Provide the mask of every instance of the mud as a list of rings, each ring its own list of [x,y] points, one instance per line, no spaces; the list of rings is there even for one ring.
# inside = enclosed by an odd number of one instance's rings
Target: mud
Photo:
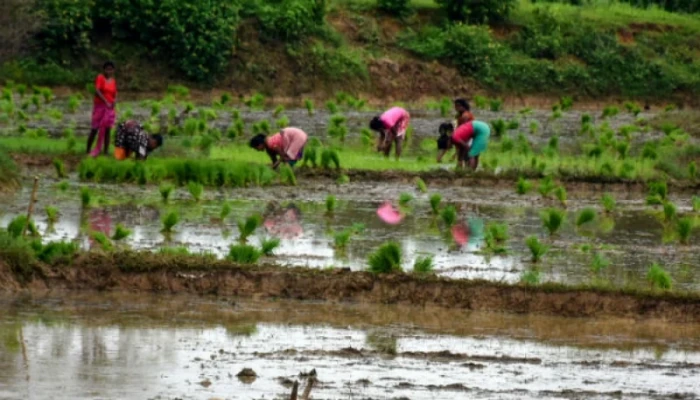
[[[590,289],[572,289],[551,284],[529,287],[494,282],[423,277],[407,274],[381,275],[343,270],[316,270],[300,268],[281,268],[273,266],[241,267],[225,261],[218,261],[200,257],[169,257],[143,253],[124,252],[110,255],[86,254],[66,264],[38,270],[26,287],[31,291],[60,290],[120,290],[137,292],[211,294],[260,298],[284,298],[302,300],[348,301],[387,304],[431,305],[481,311],[499,311],[579,317],[610,316],[636,318],[651,318],[674,322],[700,322],[700,300],[696,295],[658,294]],[[0,283],[4,290],[13,290],[19,283],[15,280]]]

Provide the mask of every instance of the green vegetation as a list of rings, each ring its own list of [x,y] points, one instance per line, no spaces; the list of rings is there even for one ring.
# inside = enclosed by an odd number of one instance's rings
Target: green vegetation
[[[420,178],[416,178],[416,186],[419,192],[423,193],[427,193],[427,186],[425,182]]]
[[[583,208],[579,213],[576,220],[576,226],[579,227],[587,223],[594,221],[596,217],[596,213],[595,209],[591,208]]]
[[[245,244],[240,244],[236,245],[231,245],[227,258],[232,261],[237,263],[246,264],[255,264],[263,254],[261,250],[259,250],[253,246]]]
[[[598,275],[612,263],[607,259],[603,254],[595,253],[591,262],[591,271],[596,275]]]
[[[199,202],[203,193],[204,188],[202,184],[195,182],[188,182],[187,187],[188,190],[190,194],[196,202]]]
[[[541,274],[539,270],[533,268],[522,272],[520,279],[520,282],[526,285],[531,286],[535,286],[540,284]]]
[[[457,213],[456,209],[453,205],[449,205],[445,207],[440,211],[440,216],[444,224],[449,228],[450,228],[456,223],[457,219]]]
[[[27,219],[26,215],[19,215],[11,220],[7,227],[7,231],[12,237],[17,238],[21,237],[26,228],[26,233],[32,236],[39,236],[39,233],[33,221]]]
[[[31,244],[37,259],[45,263],[50,264],[67,259],[70,260],[78,251],[78,245],[74,243],[61,241],[59,242],[51,242],[44,244],[37,240],[34,240]]]
[[[115,231],[112,237],[112,240],[116,241],[120,241],[126,238],[131,235],[132,231],[126,228],[120,223],[119,222],[116,226]]]
[[[334,242],[334,247],[340,250],[344,250],[349,242],[350,239],[353,235],[361,233],[364,229],[364,224],[353,224],[353,225],[333,234]]]
[[[274,254],[274,250],[279,247],[279,246],[281,242],[279,238],[268,238],[270,239],[265,239],[261,241],[261,251],[263,255],[267,256],[271,256]]]
[[[60,159],[54,159],[53,161],[53,165],[55,169],[58,179],[62,179],[67,177],[67,175],[64,164]]]
[[[232,207],[231,206],[228,202],[224,202],[224,204],[223,204],[219,215],[219,219],[223,222],[230,215],[232,211]]]
[[[670,276],[658,263],[653,263],[649,269],[647,273],[647,279],[651,286],[653,288],[665,290],[670,290],[672,287],[672,281]]]
[[[172,192],[174,188],[174,186],[170,184],[161,184],[159,188],[159,192],[164,203],[167,203]]]
[[[399,205],[403,207],[405,207],[415,198],[409,193],[401,193],[399,196]]]
[[[433,256],[425,256],[423,257],[419,257],[415,260],[413,268],[413,272],[417,274],[427,274],[432,272],[434,267],[433,264]]]
[[[486,248],[490,251],[496,254],[503,254],[507,252],[505,244],[509,237],[507,224],[492,223],[487,225],[485,233],[484,240],[486,244]]]
[[[91,203],[92,195],[91,191],[86,187],[81,187],[80,191],[80,195],[81,203],[82,207],[85,208],[89,207]]]
[[[695,227],[695,220],[690,217],[684,217],[677,220],[676,225],[676,232],[681,243],[682,244],[688,244],[690,239],[691,234]]]
[[[52,206],[46,206],[45,211],[47,216],[47,220],[49,224],[54,224],[58,222],[59,216],[59,212],[57,208]]]
[[[238,220],[239,240],[246,241],[249,236],[253,234],[258,227],[262,224],[262,217],[256,214],[249,216],[244,220]]]
[[[606,213],[611,213],[615,211],[617,206],[616,200],[615,199],[613,195],[609,193],[604,193],[601,199],[601,203]]]
[[[559,200],[560,204],[564,207],[566,207],[567,203],[567,194],[566,190],[563,186],[559,186],[555,189],[554,194],[555,192],[555,197]]]
[[[162,216],[161,220],[163,227],[162,232],[167,233],[172,232],[175,225],[179,222],[180,218],[179,214],[173,210]]]
[[[526,244],[531,254],[531,258],[532,262],[536,263],[540,261],[542,257],[546,254],[549,249],[549,247],[540,242],[536,236],[529,236],[526,240]]]
[[[402,261],[402,253],[400,245],[394,242],[387,242],[379,247],[376,251],[370,254],[368,261],[369,266],[368,271],[375,273],[385,273],[398,272],[402,271],[401,263]]]
[[[442,196],[438,193],[435,193],[430,196],[429,201],[431,208],[432,213],[436,215],[440,213],[440,205],[442,200]]]
[[[325,200],[325,205],[326,213],[331,216],[334,212],[337,205],[337,201],[335,196],[331,195],[328,195]]]
[[[566,213],[561,210],[553,208],[549,208],[541,213],[541,217],[543,225],[548,231],[550,236],[554,235],[562,226],[565,221],[566,217]]]
[[[94,243],[98,244],[103,251],[113,251],[114,247],[110,239],[105,233],[97,231],[93,231],[89,233],[90,238],[94,241]]]
[[[516,193],[520,195],[524,195],[528,193],[531,189],[532,187],[532,183],[522,177],[519,177],[517,182],[516,185]]]

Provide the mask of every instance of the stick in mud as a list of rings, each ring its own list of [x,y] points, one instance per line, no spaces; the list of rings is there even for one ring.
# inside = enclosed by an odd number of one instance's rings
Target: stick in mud
[[[295,380],[293,384],[292,392],[291,395],[290,400],[297,400],[298,386],[299,388],[299,382]]]
[[[38,185],[39,177],[35,175],[34,179],[34,183],[29,205],[28,204],[27,218],[24,225],[21,236],[24,237],[26,233],[27,228],[30,223],[33,210],[34,204],[36,201],[36,193]]]
[[[302,395],[302,400],[309,400],[310,393],[316,380],[314,376],[312,376],[308,378],[307,384]]]

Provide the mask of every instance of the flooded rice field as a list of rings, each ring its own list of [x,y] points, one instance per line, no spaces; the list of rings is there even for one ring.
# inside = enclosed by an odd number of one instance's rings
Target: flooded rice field
[[[605,281],[618,286],[647,287],[646,273],[653,262],[660,263],[671,274],[675,289],[698,290],[700,279],[695,272],[700,246],[700,237],[692,235],[688,246],[670,242],[668,229],[664,228],[662,211],[645,205],[640,193],[615,193],[619,210],[606,216],[599,208],[601,192],[569,191],[567,220],[559,233],[549,238],[539,216],[544,207],[555,204],[534,194],[519,196],[510,188],[482,187],[439,188],[445,201],[458,207],[458,223],[464,226],[469,234],[467,243],[459,247],[440,219],[431,213],[427,194],[421,194],[412,185],[396,183],[355,183],[340,185],[322,181],[304,182],[302,187],[286,187],[235,189],[206,189],[201,203],[194,202],[184,187],[175,190],[168,205],[162,203],[157,188],[128,185],[92,185],[93,205],[87,209],[81,206],[78,184],[73,184],[65,191],[58,190],[50,178],[42,181],[37,198],[35,218],[44,241],[61,240],[77,241],[85,250],[97,245],[88,238],[91,231],[101,231],[111,236],[118,222],[134,232],[119,246],[137,249],[157,250],[165,247],[184,246],[192,252],[207,252],[225,258],[230,245],[239,243],[238,221],[258,212],[265,218],[263,224],[248,240],[256,246],[263,238],[278,237],[282,243],[267,261],[283,265],[360,270],[367,268],[367,255],[387,240],[397,241],[403,250],[403,269],[411,270],[416,258],[433,255],[436,274],[456,278],[480,278],[494,281],[517,282],[532,265],[530,253],[525,244],[525,237],[536,235],[551,248],[538,265],[542,280],[574,284]],[[377,207],[385,200],[396,200],[401,193],[410,193],[415,197],[402,211],[407,215],[400,225],[387,225],[376,216]],[[31,192],[27,183],[22,190],[1,200],[4,212],[0,217],[0,225],[5,226],[15,216],[25,212]],[[506,224],[509,235],[506,254],[496,255],[486,249],[485,228],[492,223]],[[346,249],[334,248],[334,233],[359,223],[364,225],[364,232],[352,236]],[[161,216],[170,210],[178,210],[181,220],[171,235],[162,234]],[[584,207],[598,208],[595,222],[576,227],[576,213]],[[690,195],[672,196],[679,213],[690,213]],[[59,209],[60,219],[50,226],[43,211],[48,204]],[[336,196],[339,204],[331,216],[326,213],[324,201],[328,193]],[[232,205],[232,214],[223,221],[218,219],[224,200]],[[609,261],[598,273],[593,273],[595,258]]]
[[[0,297],[0,337],[0,398],[5,399],[126,399],[288,399],[294,380],[306,381],[306,374],[315,372],[316,382],[311,394],[314,399],[440,399],[444,398],[595,399],[691,399],[700,397],[700,326],[614,319],[577,319],[480,313],[457,310],[357,304],[324,304],[287,301],[262,302],[242,299],[108,293],[84,293],[27,297]],[[245,369],[251,369],[255,376],[237,376]]]

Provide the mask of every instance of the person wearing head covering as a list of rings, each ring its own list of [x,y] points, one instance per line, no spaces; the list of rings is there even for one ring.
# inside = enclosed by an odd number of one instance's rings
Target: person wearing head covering
[[[134,154],[136,159],[145,160],[152,151],[162,146],[163,140],[163,136],[159,134],[148,135],[140,124],[133,120],[128,120],[118,126],[116,138],[114,155],[116,160],[125,160]]]

